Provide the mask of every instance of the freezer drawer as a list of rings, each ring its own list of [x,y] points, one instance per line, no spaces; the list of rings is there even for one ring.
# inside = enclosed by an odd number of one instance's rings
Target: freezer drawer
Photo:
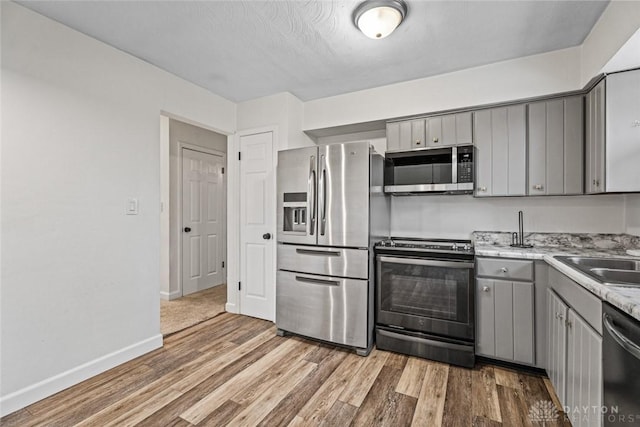
[[[364,249],[352,249],[289,245],[279,244],[277,250],[277,258],[278,270],[301,271],[308,273],[329,276],[333,276],[363,279],[368,279],[368,250]]]
[[[367,332],[368,324],[367,312],[368,304],[368,280],[362,280],[335,278],[308,274],[278,271],[276,286],[276,324],[278,329],[313,338],[354,347],[366,348],[368,344],[368,336]]]

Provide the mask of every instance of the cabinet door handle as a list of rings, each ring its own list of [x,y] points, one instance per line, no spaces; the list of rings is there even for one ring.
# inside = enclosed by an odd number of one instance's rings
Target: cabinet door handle
[[[480,187],[477,189],[481,192],[485,192],[487,191],[487,187]]]
[[[483,292],[488,292],[490,291],[490,287],[486,286],[485,285],[482,289]]]
[[[415,143],[416,145],[420,145],[421,144],[421,140],[416,140]]]
[[[564,318],[564,315],[561,313],[557,313],[557,318],[561,320],[565,319]]]
[[[568,328],[571,328],[572,326],[572,322],[568,320],[565,323]]]
[[[499,270],[503,273],[507,273],[508,272],[508,268],[504,267],[503,267]]]
[[[543,190],[543,185],[539,184],[537,184],[532,187],[536,190]]]
[[[439,142],[439,138],[438,137],[434,137],[433,140],[434,143],[438,143]]]

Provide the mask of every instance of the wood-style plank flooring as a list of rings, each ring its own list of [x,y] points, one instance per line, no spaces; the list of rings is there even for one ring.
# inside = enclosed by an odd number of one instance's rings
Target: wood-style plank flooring
[[[295,337],[277,337],[272,323],[238,315],[224,313],[214,318],[166,338],[164,347],[106,372],[3,418],[0,422],[1,426],[255,426],[310,426],[314,425],[335,426],[533,426],[528,412],[538,401],[552,401],[546,378],[481,363],[472,370],[378,350],[364,358],[342,349]],[[564,421],[546,422],[545,426],[564,425]]]

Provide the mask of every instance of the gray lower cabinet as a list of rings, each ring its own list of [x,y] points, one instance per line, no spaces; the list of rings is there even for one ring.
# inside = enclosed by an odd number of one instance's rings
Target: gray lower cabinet
[[[476,353],[479,355],[527,365],[535,365],[535,309],[534,262],[527,260],[492,258],[478,258],[476,268],[477,273],[476,284]]]
[[[603,421],[600,412],[602,405],[602,341],[600,317],[601,313],[601,302],[577,284],[551,268],[549,287],[547,295],[547,372],[560,401],[565,408],[573,426],[601,426]]]
[[[566,402],[566,361],[567,345],[565,320],[567,319],[568,311],[568,306],[549,288],[547,298],[547,325],[548,329],[547,336],[547,372],[556,392],[557,395],[561,402]]]
[[[517,282],[489,279],[477,279],[477,318],[476,354],[530,365],[534,365],[534,305],[533,301],[534,284],[530,282]]]
[[[526,195],[526,104],[478,111],[474,113],[474,127],[476,154],[476,185],[475,196],[479,197],[488,196],[519,196]]]
[[[573,96],[569,97],[532,103],[528,107],[528,137],[529,141],[528,152],[528,195],[546,195],[583,194],[584,177],[583,173],[584,167],[583,96]]]
[[[566,406],[570,408],[569,415],[574,426],[602,426],[600,410],[602,406],[602,337],[592,328],[574,311],[570,309],[567,318],[567,361],[566,384]]]

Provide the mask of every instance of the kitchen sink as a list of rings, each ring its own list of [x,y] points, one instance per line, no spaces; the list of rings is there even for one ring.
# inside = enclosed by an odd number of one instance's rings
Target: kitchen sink
[[[569,256],[556,256],[555,258],[568,265],[581,271],[597,281],[606,285],[636,287],[640,287],[640,261],[631,259],[619,259],[588,257]]]
[[[632,284],[636,284],[640,285],[640,271],[634,270],[623,270],[604,268],[594,268],[589,271],[601,277],[607,282],[625,283]]]
[[[615,259],[605,258],[583,257],[572,256],[572,257],[560,257],[555,257],[569,264],[573,264],[584,267],[589,268],[614,269],[617,270],[633,270],[640,271],[640,261],[629,259]]]

